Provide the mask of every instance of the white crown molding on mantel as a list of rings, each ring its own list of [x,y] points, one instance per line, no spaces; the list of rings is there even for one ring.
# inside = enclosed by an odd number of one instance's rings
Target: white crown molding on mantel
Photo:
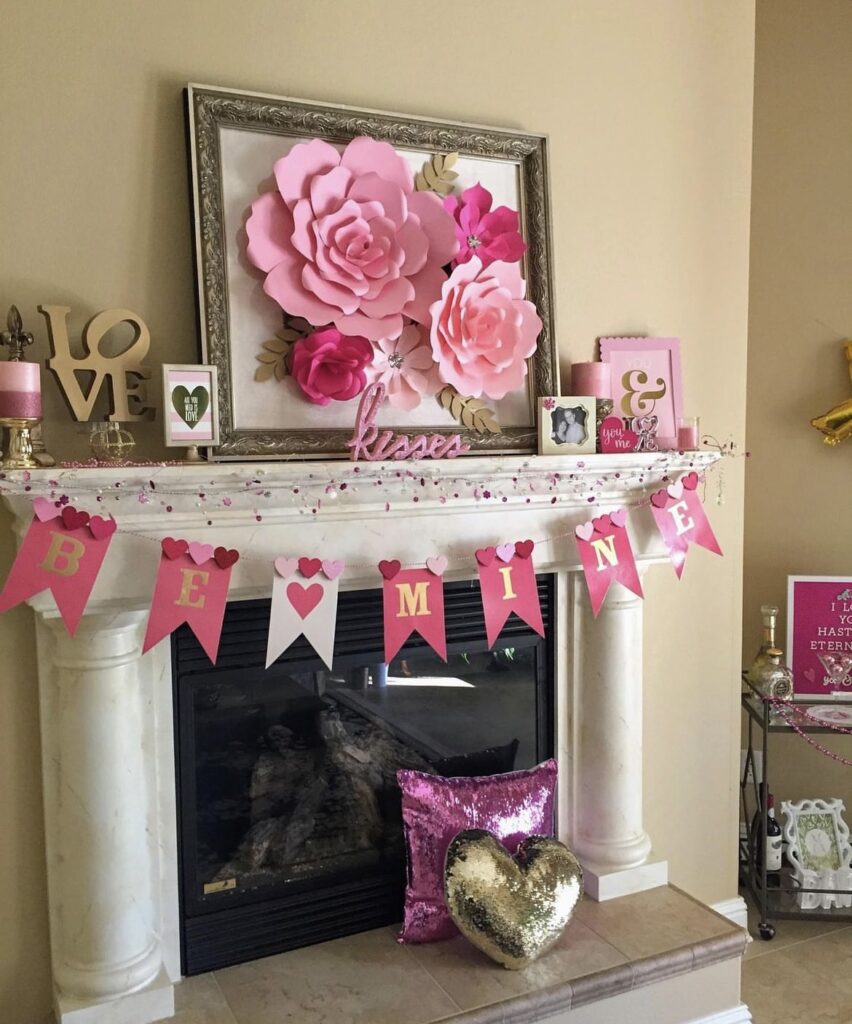
[[[234,547],[242,554],[232,573],[229,600],[269,596],[275,556],[317,554],[347,561],[342,588],[378,588],[377,562],[386,557],[417,565],[438,551],[450,558],[447,578],[475,578],[475,548],[513,540],[534,539],[536,571],[555,573],[555,749],[559,761],[558,830],[581,857],[590,895],[604,900],[667,882],[666,863],[654,858],[643,822],[642,691],[643,601],[617,584],[594,619],[572,532],[577,524],[619,507],[645,505],[650,494],[688,471],[705,474],[720,457],[717,453],[663,453],[574,457],[477,457],[438,462],[362,463],[230,463],[51,469],[0,473],[0,495],[12,510],[19,539],[32,520],[32,498],[64,499],[91,513],[114,514],[118,527],[77,634],[69,638],[47,592],[36,597],[42,760],[53,974],[58,1018],[63,1024],[146,1024],[172,1013],[172,985],[180,976],[176,806],[170,645],[165,641],[142,657],[142,637],[160,555],[158,539],[168,535]],[[628,526],[639,570],[670,561],[648,507],[636,507]]]

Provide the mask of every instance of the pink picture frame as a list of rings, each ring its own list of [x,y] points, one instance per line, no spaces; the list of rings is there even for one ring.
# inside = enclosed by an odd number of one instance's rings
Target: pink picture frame
[[[600,359],[611,366],[613,414],[623,419],[643,418],[649,416],[658,416],[657,444],[660,449],[677,450],[678,421],[683,415],[680,339],[674,338],[640,337],[601,337],[600,341]]]
[[[795,700],[804,700],[818,696],[852,702],[852,577],[789,576],[787,599],[787,657],[794,679]]]

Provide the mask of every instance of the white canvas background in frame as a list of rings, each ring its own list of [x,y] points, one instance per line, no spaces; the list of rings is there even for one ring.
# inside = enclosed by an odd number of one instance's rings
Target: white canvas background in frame
[[[544,324],[536,355],[529,362],[525,388],[495,402],[486,399],[502,428],[497,436],[466,431],[429,395],[411,412],[382,408],[379,425],[410,433],[462,431],[473,451],[530,453],[536,450],[536,400],[539,395],[558,393],[558,373],[553,333],[544,137],[493,129],[480,129],[388,114],[191,86],[188,93],[196,225],[196,252],[203,358],[219,367],[220,445],[214,458],[337,457],[346,454],[345,444],[352,432],[359,398],[322,407],[306,402],[293,380],[257,382],[254,377],[261,345],[283,327],[282,309],[262,290],[263,276],[247,261],[245,224],[252,200],[273,186],[272,165],[300,142],[320,136],[340,150],[359,133],[390,141],[416,173],[434,153],[459,151],[455,195],[478,181],[492,193],[495,207],[502,204],[520,210],[520,231],[529,247],[522,266],[528,294]]]

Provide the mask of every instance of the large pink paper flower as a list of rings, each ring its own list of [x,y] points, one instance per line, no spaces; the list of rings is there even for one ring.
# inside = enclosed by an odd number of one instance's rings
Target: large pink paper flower
[[[478,257],[473,257],[468,262],[458,265],[442,288],[442,298],[432,305],[431,346],[441,380],[453,386],[463,395],[477,397],[483,394],[493,399],[502,399],[507,393],[521,388],[526,372],[526,359],[534,353],[542,324],[533,304],[524,299],[525,283],[516,264],[496,262],[484,269]]]
[[[320,405],[328,405],[331,400],[346,401],[358,395],[366,385],[365,367],[369,364],[373,356],[372,346],[366,338],[345,336],[333,327],[325,327],[297,341],[293,347],[290,359],[291,375],[310,402]]]
[[[287,313],[305,318],[312,323],[333,323],[343,334],[363,336],[373,341],[400,336],[404,315],[424,324],[446,276],[442,269],[459,250],[452,220],[435,193],[413,191],[412,169],[389,144],[361,136],[350,142],[342,153],[320,139],[298,144],[273,166],[278,188],[255,199],[247,225],[249,261],[267,274],[263,288]]]
[[[519,220],[518,213],[505,206],[491,210],[493,196],[478,183],[463,192],[460,198],[451,195],[444,199],[444,207],[454,218],[456,234],[460,247],[454,266],[468,261],[474,256],[478,256],[485,268],[495,261],[516,262],[521,259],[527,248],[518,230]]]
[[[410,410],[419,405],[423,394],[434,394],[441,385],[432,355],[428,332],[418,325],[408,324],[397,339],[382,339],[377,343],[372,365],[366,370],[369,383],[384,383],[389,404],[399,409]]]

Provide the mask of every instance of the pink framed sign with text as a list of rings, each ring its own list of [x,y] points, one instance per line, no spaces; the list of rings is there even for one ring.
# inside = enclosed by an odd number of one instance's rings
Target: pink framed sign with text
[[[788,581],[787,626],[787,648],[789,664],[793,673],[796,698],[804,699],[818,695],[852,700],[852,577],[838,577],[789,576]]]
[[[629,420],[656,417],[656,438],[660,449],[677,449],[677,424],[682,415],[682,389],[679,339],[648,337],[601,337],[600,342],[600,359],[611,366],[613,415]]]

